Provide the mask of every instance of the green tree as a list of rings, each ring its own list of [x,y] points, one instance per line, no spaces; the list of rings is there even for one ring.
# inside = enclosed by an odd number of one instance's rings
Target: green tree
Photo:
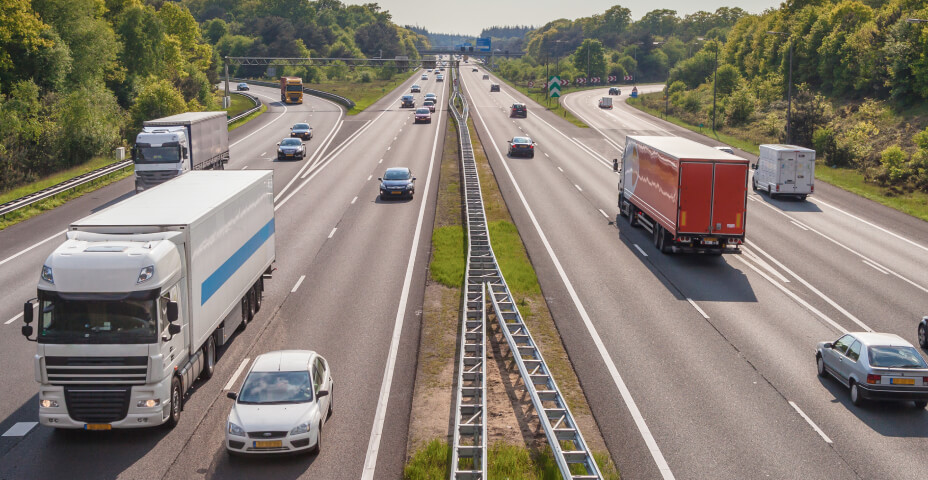
[[[186,110],[186,103],[183,96],[169,80],[149,77],[142,85],[133,105],[129,111],[134,130],[138,130],[141,126],[142,122],[146,120],[182,113]]]
[[[740,73],[737,68],[731,65],[725,64],[718,67],[715,77],[716,79],[716,87],[718,95],[725,97],[735,91],[741,84],[743,80]]]
[[[154,74],[160,74],[163,68],[165,33],[165,26],[161,19],[150,6],[134,6],[126,9],[120,18],[116,30],[123,44],[123,50],[120,56],[122,63],[126,68],[129,75],[145,77]]]
[[[120,75],[120,68],[117,61],[121,46],[111,25],[103,16],[105,9],[102,2],[95,0],[33,0],[32,4],[39,16],[54,28],[67,45],[73,60],[68,80],[77,85],[89,86],[107,79],[118,79]]]
[[[904,150],[897,145],[892,145],[881,152],[880,162],[886,174],[891,182],[897,182],[905,178],[911,173],[908,163],[908,156]]]
[[[36,55],[38,51],[52,46],[47,38],[42,38],[41,33],[49,28],[31,8],[29,0],[0,0],[0,88],[5,87],[11,80],[15,71],[14,59],[26,54]]]
[[[112,154],[113,149],[122,142],[121,134],[124,124],[124,115],[113,94],[101,85],[79,87],[61,96],[52,109],[57,130],[54,135],[58,158],[63,162],[62,166],[67,167],[85,162],[94,156]]]
[[[584,77],[588,71],[590,77],[603,77],[606,73],[606,60],[604,55],[605,51],[601,42],[597,40],[585,39],[573,54],[572,59],[574,65],[578,71],[583,72]]]

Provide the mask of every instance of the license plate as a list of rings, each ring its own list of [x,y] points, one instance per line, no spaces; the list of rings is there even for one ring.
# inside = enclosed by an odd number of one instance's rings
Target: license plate
[[[291,157],[295,155],[293,154],[286,154],[287,157]]]
[[[85,430],[111,430],[112,428],[111,424],[85,424]]]
[[[254,448],[277,448],[282,447],[282,440],[276,440],[274,441],[254,441]]]
[[[898,385],[914,385],[914,379],[908,378],[892,378],[891,380],[891,384]]]
[[[395,195],[399,195],[403,193],[402,191],[392,191],[391,194]]]

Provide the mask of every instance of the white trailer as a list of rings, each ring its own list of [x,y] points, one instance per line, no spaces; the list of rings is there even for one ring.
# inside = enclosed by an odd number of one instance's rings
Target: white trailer
[[[133,153],[133,160],[135,164],[136,186],[137,192],[153,187],[191,170],[222,169],[229,159],[229,148],[227,115],[225,111],[214,112],[188,112],[144,122],[142,131],[137,135]]]
[[[795,196],[803,200],[814,192],[815,151],[807,148],[793,145],[763,144],[758,147],[760,153],[757,163],[752,166],[754,170],[752,185],[753,191],[766,190],[771,198],[782,195]]]
[[[67,240],[50,255],[42,267],[36,301],[38,305],[37,337],[32,339],[33,303],[25,303],[23,335],[36,342],[35,368],[39,389],[39,423],[58,428],[100,429],[148,427],[167,423],[174,426],[179,420],[185,394],[197,377],[210,378],[216,363],[216,349],[226,343],[237,327],[247,324],[261,306],[264,278],[269,278],[275,258],[275,226],[272,171],[194,171],[73,223],[67,232]]]

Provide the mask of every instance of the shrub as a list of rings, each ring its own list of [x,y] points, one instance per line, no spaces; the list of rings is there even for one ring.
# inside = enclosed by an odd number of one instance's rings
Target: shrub
[[[895,183],[907,177],[910,173],[907,155],[905,151],[897,145],[892,145],[882,151],[880,161],[890,181]]]
[[[727,99],[726,114],[727,124],[734,126],[744,124],[750,120],[754,112],[756,99],[747,88],[742,87],[733,92],[731,96]]]

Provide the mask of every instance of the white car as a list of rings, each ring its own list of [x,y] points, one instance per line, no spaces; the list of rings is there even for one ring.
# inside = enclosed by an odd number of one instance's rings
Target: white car
[[[310,450],[317,454],[321,448],[323,426],[332,413],[333,403],[332,395],[333,383],[328,365],[324,358],[312,351],[298,350],[286,350],[262,354],[256,358],[244,381],[240,393],[229,392],[228,397],[236,400],[229,414],[226,430],[226,447],[230,454],[261,454],[294,452]]]
[[[428,80],[428,75],[426,74],[422,74],[421,76],[421,80],[426,81],[424,80]]]

